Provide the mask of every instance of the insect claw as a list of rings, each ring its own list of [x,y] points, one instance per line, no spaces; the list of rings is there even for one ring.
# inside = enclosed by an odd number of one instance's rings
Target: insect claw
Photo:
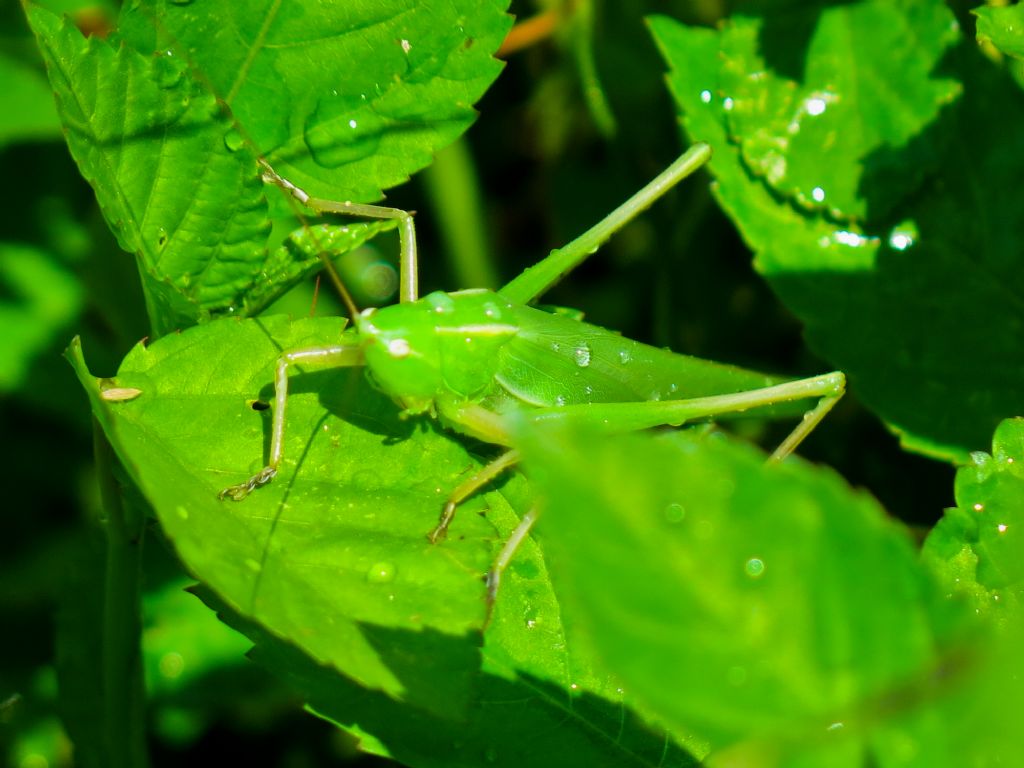
[[[268,466],[252,477],[243,483],[226,488],[218,493],[218,499],[222,500],[227,499],[234,501],[240,501],[247,497],[251,492],[257,488],[270,482],[277,473],[277,468]]]
[[[500,582],[500,571],[494,568],[489,569],[485,577],[486,593],[485,599],[486,605],[486,609],[484,621],[480,631],[485,631],[489,626],[492,619],[497,596],[498,589]]]
[[[432,544],[436,544],[446,536],[448,528],[456,512],[457,504],[453,501],[448,501],[444,507],[438,525],[428,534],[428,538]]]

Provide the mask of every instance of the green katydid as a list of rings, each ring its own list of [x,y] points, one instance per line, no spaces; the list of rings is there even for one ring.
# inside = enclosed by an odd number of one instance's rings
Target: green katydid
[[[611,432],[680,424],[807,399],[819,400],[771,456],[776,461],[791,453],[844,394],[845,376],[839,372],[786,381],[651,347],[578,320],[529,306],[612,235],[710,158],[710,147],[699,143],[688,150],[662,173],[593,228],[563,248],[556,250],[497,291],[479,289],[417,296],[415,233],[411,214],[396,209],[314,199],[264,165],[265,179],[283,188],[313,211],[398,220],[401,241],[400,304],[353,313],[353,326],[345,331],[338,343],[286,352],[277,361],[269,464],[245,482],[222,490],[220,497],[240,500],[275,477],[283,457],[289,368],[294,365],[319,367],[365,366],[369,378],[409,416],[430,415],[450,429],[508,449],[451,492],[436,527],[428,535],[435,542],[444,536],[459,504],[518,461],[513,431],[520,424],[572,418]],[[492,599],[498,576],[536,517],[531,511],[506,545],[491,574]]]

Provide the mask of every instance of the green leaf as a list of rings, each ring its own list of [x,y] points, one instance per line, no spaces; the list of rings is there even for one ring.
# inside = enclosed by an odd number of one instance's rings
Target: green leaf
[[[307,257],[323,246],[279,244],[294,226],[296,204],[284,191],[274,193],[269,211],[257,158],[266,158],[284,177],[315,195],[335,200],[372,200],[430,162],[434,152],[453,141],[476,117],[472,106],[501,69],[492,56],[510,22],[502,1],[423,4],[274,4],[255,0],[214,6],[173,3],[128,4],[123,11],[116,41],[84,40],[74,27],[31,5],[28,15],[44,54],[72,152],[124,249],[137,255],[149,312],[158,335],[219,313],[256,314],[313,268]],[[354,247],[383,227],[351,223],[343,230],[360,234],[347,240],[331,236],[334,247]]]
[[[366,689],[314,662],[293,647],[244,622],[204,591],[199,594],[221,614],[221,618],[250,636],[256,645],[251,658],[283,677],[293,687],[302,692],[314,712],[356,737],[362,750],[420,768],[474,767],[483,764],[512,768],[526,765],[548,768],[583,766],[590,768],[695,767],[696,758],[672,741],[670,735],[645,725],[614,680],[596,670],[588,647],[573,629],[563,623],[538,545],[527,539],[505,576],[482,652],[482,667],[473,680],[473,694],[463,718],[454,719],[405,705],[377,691]],[[492,507],[487,514],[505,536],[518,519],[507,508]],[[386,640],[404,645],[404,631],[387,634]],[[691,746],[700,747],[691,737],[686,737]]]
[[[862,177],[886,173],[885,160],[906,146],[960,91],[956,81],[932,78],[931,73],[945,50],[958,39],[956,23],[945,5],[933,2],[879,0],[847,4],[825,11],[812,7],[797,13],[797,21],[736,16],[720,35],[720,74],[707,98],[726,98],[728,134],[739,147],[747,169],[781,195],[806,208],[827,210],[834,217],[852,220],[878,217],[920,183],[920,173],[892,173],[885,188],[885,199],[861,196]],[[800,22],[814,25],[804,51],[795,39]],[[783,54],[787,42],[794,48]]]
[[[990,43],[1005,54],[1024,60],[1024,6],[1016,4],[1007,7],[981,6],[970,11],[977,17],[976,37],[980,43]]]
[[[1009,79],[978,56],[972,44],[948,53],[943,71],[953,70],[964,83],[963,97],[929,124],[902,147],[865,142],[851,146],[838,129],[814,145],[801,144],[801,167],[819,166],[824,178],[834,162],[854,176],[858,202],[867,202],[865,223],[840,222],[786,200],[748,167],[730,110],[728,86],[737,82],[738,72],[728,70],[721,58],[738,45],[751,46],[749,20],[726,25],[721,32],[685,27],[665,17],[651,20],[655,37],[672,70],[669,82],[691,139],[710,142],[716,151],[711,163],[716,197],[755,252],[755,264],[790,308],[805,322],[808,340],[818,353],[849,375],[853,391],[898,431],[908,448],[961,461],[986,440],[1000,418],[1024,411],[1024,397],[1018,384],[1024,373],[1024,355],[1014,339],[1024,320],[1019,304],[1016,222],[1024,215],[1024,196],[1011,192],[1024,169],[1024,135],[999,127],[1024,120],[1024,100]],[[897,5],[916,33],[906,40],[907,56],[917,56],[918,86],[935,95],[934,76],[924,79],[927,63],[936,59],[939,16],[951,20],[942,3],[918,0]],[[773,29],[779,49],[799,43],[795,28],[802,21],[812,36],[806,70],[815,70],[813,35],[835,27],[832,15],[875,3],[822,7],[811,7],[762,23],[761,30]],[[748,57],[744,98],[771,101],[778,89],[777,64],[766,58],[767,68]],[[857,89],[831,92],[838,101],[804,122],[827,118],[832,107],[849,102],[859,110],[864,96]],[[748,118],[743,128],[785,140],[778,121]],[[873,78],[898,82],[905,75],[880,67]],[[829,136],[846,148],[842,158],[829,155]],[[878,62],[896,66],[888,55],[878,52]],[[978,334],[978,328],[999,327],[999,333]]]
[[[399,420],[397,407],[366,384],[361,369],[292,373],[284,467],[275,480],[240,503],[217,500],[217,491],[262,467],[268,412],[252,409],[254,397],[268,397],[278,352],[336,339],[344,323],[334,318],[291,322],[274,317],[261,320],[221,319],[133,350],[113,380],[96,380],[87,372],[77,345],[69,352],[97,415],[128,470],[149,499],[184,564],[204,585],[203,597],[257,643],[256,657],[295,685],[318,711],[365,740],[365,749],[395,755],[411,765],[472,765],[485,758],[498,765],[586,763],[590,765],[691,765],[690,755],[644,727],[625,705],[615,683],[594,671],[592,659],[563,625],[538,548],[530,542],[507,574],[482,651],[478,635],[485,618],[483,573],[530,498],[520,479],[462,505],[446,542],[435,546],[426,539],[446,493],[479,463],[460,442],[424,423]],[[104,399],[113,387],[141,390],[134,399]]]
[[[334,317],[291,323],[276,316],[263,321],[222,320],[133,349],[118,371],[116,386],[142,390],[137,398],[110,405],[76,356],[76,366],[116,450],[151,503],[187,568],[235,610],[296,643],[318,662],[336,666],[361,683],[427,706],[452,706],[447,694],[463,682],[454,670],[472,665],[477,643],[467,633],[479,628],[484,616],[482,575],[489,563],[492,529],[469,508],[461,517],[459,536],[438,548],[425,539],[445,490],[474,462],[458,442],[397,418],[397,407],[367,386],[360,369],[343,369],[296,376],[288,403],[288,437],[281,476],[240,504],[217,499],[219,490],[250,475],[264,463],[264,438],[270,411],[253,410],[254,398],[270,395],[274,364],[281,350],[321,345],[337,338],[345,322]],[[410,644],[440,633],[463,639],[459,655],[435,659],[433,666],[403,668],[403,648],[378,643],[373,627],[409,629]]]
[[[1012,618],[1018,622],[1024,621],[1024,465],[1024,419],[1017,418],[1003,421],[994,432],[991,454],[979,452],[972,454],[971,463],[959,469],[956,478],[956,507],[949,509],[929,535],[923,551],[924,560],[935,569],[951,592],[966,596],[979,613],[990,615],[1003,625]]]
[[[585,431],[545,430],[522,435],[525,467],[544,502],[539,531],[568,617],[574,617],[629,693],[676,730],[692,729],[718,749],[747,739],[772,753],[843,743],[873,721],[878,702],[932,688],[934,677],[964,637],[963,611],[939,601],[939,590],[921,567],[907,534],[887,519],[874,499],[852,490],[835,475],[794,460],[766,467],[762,453],[724,439],[699,440],[686,433],[599,438]]]
[[[190,76],[185,64],[170,57],[144,56],[123,45],[119,46],[93,38],[83,38],[76,28],[35,6],[28,6],[28,16],[44,56],[71,151],[83,175],[93,187],[101,207],[122,248],[138,257],[151,319],[158,334],[202,317],[206,312],[231,309],[239,300],[244,288],[258,277],[270,228],[262,186],[255,157],[243,147],[229,148],[224,141],[231,124],[214,97]]]
[[[476,118],[472,107],[499,73],[501,65],[493,56],[511,24],[506,0],[396,0],[387,3],[365,0],[323,4],[249,0],[219,3],[208,9],[204,4],[152,2],[130,4],[119,21],[122,34],[140,50],[160,50],[168,40],[176,41],[191,64],[228,105],[242,129],[238,140],[252,141],[279,174],[316,197],[371,202],[430,162],[434,153],[456,139]]]

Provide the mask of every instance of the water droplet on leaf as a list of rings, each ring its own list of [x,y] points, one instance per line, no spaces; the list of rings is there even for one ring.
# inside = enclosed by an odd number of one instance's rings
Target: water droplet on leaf
[[[396,573],[396,568],[394,564],[386,561],[382,561],[373,564],[367,572],[366,577],[368,582],[377,584],[388,583],[394,580]]]
[[[747,560],[744,569],[747,575],[752,578],[759,578],[764,574],[765,568],[765,564],[762,559],[755,557]]]
[[[675,503],[669,503],[664,510],[664,515],[666,520],[671,523],[680,523],[685,517],[685,509],[681,504]]]
[[[586,367],[590,365],[591,359],[591,350],[585,343],[575,348],[573,353],[576,364],[581,367]]]

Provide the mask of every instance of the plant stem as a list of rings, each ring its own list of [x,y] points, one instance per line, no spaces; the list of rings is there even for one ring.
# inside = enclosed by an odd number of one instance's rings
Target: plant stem
[[[107,546],[104,597],[102,666],[104,731],[107,765],[113,768],[145,768],[148,764],[145,729],[145,695],[142,666],[141,641],[141,558],[145,516],[137,505],[124,505],[121,490],[113,472],[117,459],[99,424],[94,421],[94,448],[101,500],[105,514]]]
[[[490,251],[482,208],[480,189],[472,157],[465,139],[460,139],[437,154],[434,162],[422,175],[433,204],[432,208],[441,233],[457,285],[463,288],[495,288],[498,282],[496,273],[489,257]]]

